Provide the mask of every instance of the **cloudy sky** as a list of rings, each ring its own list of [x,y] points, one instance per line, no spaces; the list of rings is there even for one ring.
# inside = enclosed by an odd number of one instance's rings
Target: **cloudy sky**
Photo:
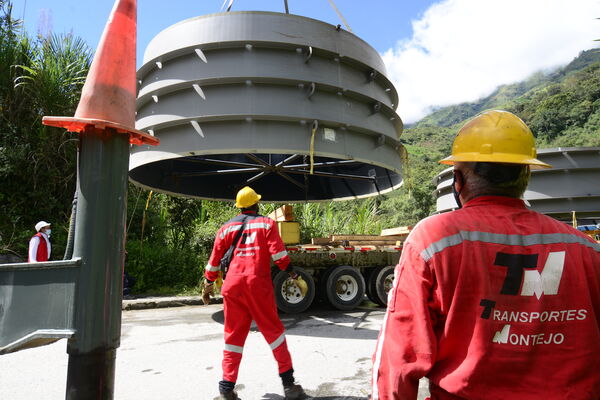
[[[404,121],[410,123],[424,116],[432,107],[449,105],[467,101],[474,101],[491,93],[497,86],[522,80],[537,71],[548,70],[567,63],[582,50],[599,46],[594,40],[600,38],[600,2],[595,0],[447,0],[430,5],[425,13],[412,21],[413,31],[410,38],[399,40],[394,47],[383,52],[389,75],[396,86],[401,97],[399,109]]]
[[[398,111],[405,123],[415,122],[435,107],[476,100],[491,93],[497,86],[522,80],[537,71],[555,68],[571,61],[579,52],[600,45],[593,40],[600,37],[600,0],[334,0],[354,33],[366,41],[381,53],[386,63],[389,77],[395,84],[400,96]],[[32,33],[40,31],[71,32],[82,37],[95,48],[112,7],[112,0],[13,0],[15,17],[24,18],[27,30]],[[219,12],[224,0],[170,0],[167,7],[165,0],[138,0],[138,65],[141,65],[143,50],[151,39],[162,30],[179,21],[199,15]],[[342,23],[327,0],[288,0],[290,12],[336,24]],[[235,0],[231,10],[284,11],[282,0]]]

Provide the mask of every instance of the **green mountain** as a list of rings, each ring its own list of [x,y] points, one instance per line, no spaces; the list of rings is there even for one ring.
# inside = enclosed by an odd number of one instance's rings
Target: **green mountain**
[[[548,74],[538,72],[521,82],[501,86],[488,96],[475,102],[458,104],[438,109],[418,122],[411,127],[430,126],[449,127],[460,124],[484,110],[498,108],[505,109],[518,113],[528,110],[521,117],[526,118],[535,113],[531,106],[538,108],[540,102],[549,101],[548,97],[565,97],[578,103],[597,100],[597,81],[600,77],[597,64],[600,60],[600,49],[591,49],[580,53],[575,59],[566,66]],[[575,104],[566,105],[567,108],[574,108]],[[524,103],[534,103],[524,107]]]
[[[458,104],[439,109],[406,129],[401,138],[409,153],[409,160],[405,169],[405,188],[387,196],[381,205],[383,216],[390,226],[409,225],[436,211],[433,178],[446,167],[436,162],[450,154],[452,141],[457,131],[468,119],[487,109],[502,109],[510,111],[522,118],[532,130],[536,138],[538,148],[578,146],[600,146],[600,48],[581,52],[573,61],[564,67],[550,73],[537,73],[522,82],[501,86],[490,95],[475,102]]]
[[[406,129],[402,137],[413,159],[426,161],[449,154],[453,136],[461,125],[477,114],[488,109],[502,109],[510,111],[521,117],[533,131],[537,139],[538,147],[579,146],[600,146],[600,48],[581,52],[571,63],[549,74],[537,73],[524,81],[500,87],[488,96],[476,102],[453,105],[439,109]]]

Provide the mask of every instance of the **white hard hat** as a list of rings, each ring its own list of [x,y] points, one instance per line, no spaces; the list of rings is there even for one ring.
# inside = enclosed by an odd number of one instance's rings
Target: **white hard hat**
[[[45,221],[39,221],[35,226],[36,231],[38,232],[43,228],[51,225],[51,224]]]

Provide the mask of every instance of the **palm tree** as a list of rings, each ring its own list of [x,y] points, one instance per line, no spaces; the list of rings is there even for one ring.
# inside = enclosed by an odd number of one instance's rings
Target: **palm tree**
[[[31,38],[23,31],[21,21],[12,18],[12,5],[10,1],[0,0],[0,204],[0,251],[10,250],[24,255],[32,224],[43,217],[50,219],[59,227],[68,222],[71,199],[75,188],[76,137],[59,129],[43,126],[40,119],[45,115],[73,115],[92,57],[92,52],[82,39],[69,35],[50,34],[46,37]],[[54,229],[59,238],[64,232],[60,229]],[[57,239],[58,244],[66,241]]]

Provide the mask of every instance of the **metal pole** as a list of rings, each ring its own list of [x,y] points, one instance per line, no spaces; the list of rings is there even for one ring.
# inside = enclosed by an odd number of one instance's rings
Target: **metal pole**
[[[93,128],[80,134],[80,151],[77,223],[75,231],[74,257],[81,257],[80,276],[75,295],[74,326],[76,333],[68,342],[67,351],[69,355],[66,400],[113,400],[116,350],[120,344],[122,288],[122,271],[124,255],[127,187],[127,174],[129,158],[129,137],[110,128],[103,130]]]

